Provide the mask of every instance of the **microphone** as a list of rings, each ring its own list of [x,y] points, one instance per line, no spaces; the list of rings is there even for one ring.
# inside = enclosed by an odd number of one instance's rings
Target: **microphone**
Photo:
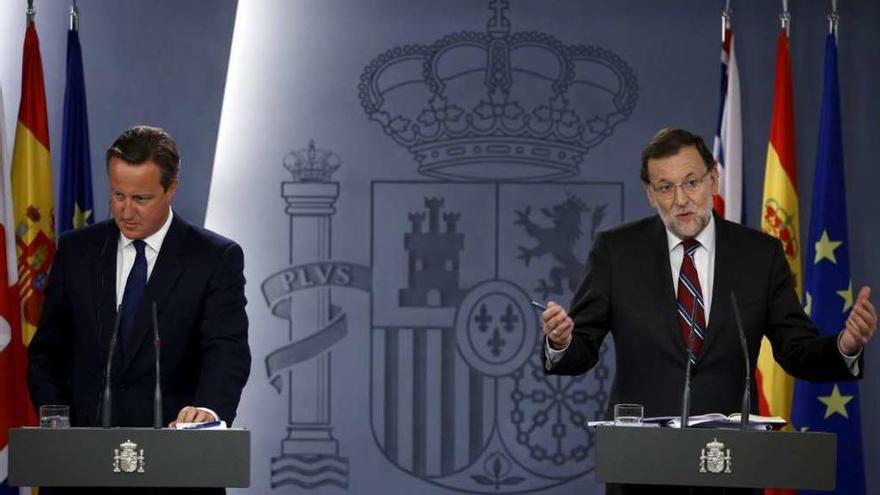
[[[154,301],[152,304],[152,323],[154,336],[155,358],[155,378],[154,401],[154,429],[162,429],[162,398],[160,368],[160,341],[158,325],[157,310],[157,306]]]
[[[103,326],[102,309],[103,305],[105,284],[103,271],[104,265],[104,257],[110,241],[111,228],[109,224],[106,224],[106,231],[102,245],[98,257],[98,265],[99,287],[100,285],[97,308],[97,317],[99,341],[103,343]]]
[[[688,337],[686,373],[684,385],[682,404],[681,424],[680,428],[687,428],[689,424],[690,398],[691,392],[691,373],[692,363],[691,356],[693,355],[695,343],[695,332],[694,328],[695,322],[695,312],[698,303],[695,296],[694,302],[690,316],[690,329]]]
[[[751,377],[749,356],[747,343],[743,327],[736,297],[734,292],[730,292],[730,296],[736,323],[745,364],[745,384],[743,394],[741,409],[741,429],[748,429],[750,409],[750,391]]]
[[[104,239],[99,253],[97,271],[99,279],[99,288],[96,317],[97,323],[97,329],[99,348],[103,345],[104,340],[103,335],[104,330],[103,319],[103,306],[105,285],[104,276],[104,258],[110,239],[111,228],[107,223]],[[98,422],[101,416],[101,407],[96,408],[95,424]],[[102,395],[99,395],[98,405],[102,403]]]
[[[101,427],[110,429],[112,412],[111,379],[112,375],[111,370],[115,352],[121,318],[121,311],[117,308],[116,316],[112,333],[105,370],[104,380],[105,384],[102,400],[102,422]]]

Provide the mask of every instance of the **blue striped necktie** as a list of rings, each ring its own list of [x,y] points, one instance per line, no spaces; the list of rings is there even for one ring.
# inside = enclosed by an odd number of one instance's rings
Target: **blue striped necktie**
[[[678,279],[677,298],[678,321],[686,347],[692,326],[695,334],[693,352],[688,358],[693,362],[698,357],[705,333],[705,310],[700,282],[694,261],[694,253],[700,245],[698,241],[690,238],[682,242],[684,253]]]

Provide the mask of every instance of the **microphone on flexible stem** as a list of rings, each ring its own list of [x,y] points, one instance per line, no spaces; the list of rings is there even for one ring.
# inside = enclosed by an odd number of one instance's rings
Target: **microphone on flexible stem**
[[[686,372],[682,403],[681,428],[687,428],[689,424],[690,399],[691,391],[691,374],[692,362],[691,357],[693,354],[695,343],[695,313],[698,302],[694,295],[694,302],[690,316],[690,330],[688,335]]]
[[[748,429],[750,409],[750,395],[751,377],[749,356],[747,343],[743,327],[736,297],[734,292],[731,292],[730,295],[739,337],[745,364],[745,384],[743,394],[741,409],[741,429]]]
[[[104,381],[105,386],[102,398],[102,419],[101,426],[104,428],[110,428],[111,424],[112,410],[112,398],[111,389],[112,375],[111,370],[117,342],[121,318],[121,311],[117,306],[116,316],[110,342],[105,370]]]
[[[98,298],[96,316],[97,326],[98,342],[103,346],[104,339],[103,334],[104,330],[103,317],[103,307],[105,283],[104,276],[104,258],[107,247],[109,243],[111,230],[109,224],[107,224],[103,243],[98,257],[97,272],[100,281],[99,286]],[[102,410],[101,405],[103,395],[99,393],[98,406],[95,412],[95,424],[101,419]]]
[[[157,306],[154,301],[152,304],[152,323],[154,336],[155,358],[155,378],[154,401],[154,429],[162,429],[162,398],[160,368],[160,341],[158,325],[157,310]]]

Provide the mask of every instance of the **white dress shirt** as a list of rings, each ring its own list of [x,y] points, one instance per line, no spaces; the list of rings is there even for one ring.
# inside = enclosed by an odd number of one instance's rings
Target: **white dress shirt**
[[[133,244],[134,239],[130,239],[120,232],[117,249],[116,292],[116,304],[118,308],[121,305],[128,276],[133,266],[136,255],[136,250]],[[145,242],[145,255],[147,263],[147,280],[148,282],[156,262],[160,250],[171,224],[173,216],[173,212],[169,207],[169,213],[165,222],[159,230],[150,236],[142,240]]]
[[[714,278],[716,231],[714,219],[714,215],[710,215],[709,223],[695,238],[699,245],[694,252],[694,260],[704,303],[704,312],[706,327],[709,324],[712,298],[712,293]],[[677,294],[679,274],[684,254],[683,240],[678,237],[667,229],[666,231],[673,288],[673,292]]]

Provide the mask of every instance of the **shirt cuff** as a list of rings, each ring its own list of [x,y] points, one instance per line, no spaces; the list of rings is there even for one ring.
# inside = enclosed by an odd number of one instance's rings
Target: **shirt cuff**
[[[208,408],[204,407],[196,407],[196,409],[206,412],[210,414],[214,417],[214,421],[219,421],[220,419],[216,412]]]
[[[838,336],[837,343],[837,347],[845,363],[853,376],[858,376],[860,371],[859,364],[859,359],[862,353],[862,348],[854,355],[852,356],[845,354],[840,345],[840,339],[842,338],[843,332],[841,331]]]
[[[549,370],[560,360],[567,349],[568,345],[562,349],[558,350],[552,348],[549,343],[549,339],[545,337],[545,358],[546,356],[545,365],[546,369]]]

